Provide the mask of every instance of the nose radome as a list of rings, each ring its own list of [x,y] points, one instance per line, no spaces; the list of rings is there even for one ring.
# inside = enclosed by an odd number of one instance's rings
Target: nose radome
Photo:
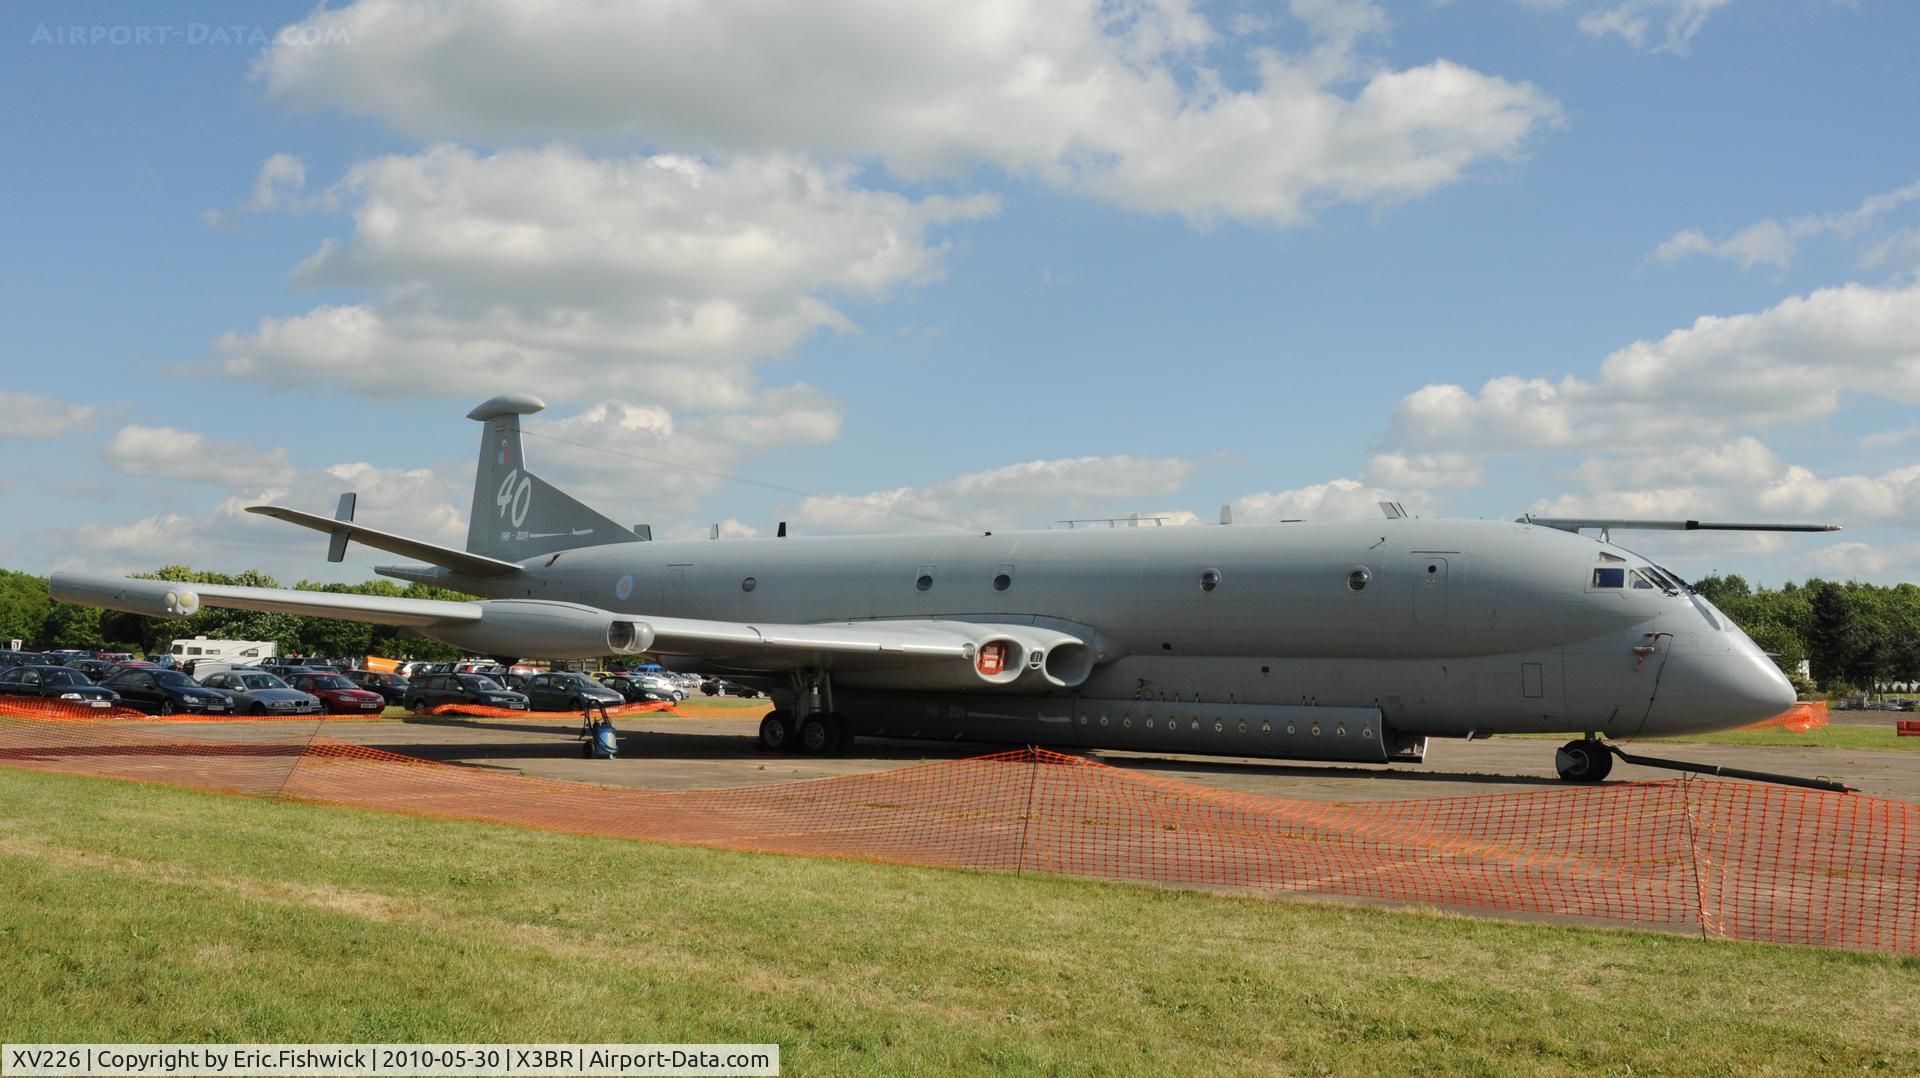
[[[1775,664],[1738,630],[1705,639],[1702,644],[1725,641],[1722,647],[1705,646],[1696,651],[1671,655],[1663,673],[1645,732],[1701,732],[1736,728],[1762,722],[1787,710],[1795,701],[1794,689]]]

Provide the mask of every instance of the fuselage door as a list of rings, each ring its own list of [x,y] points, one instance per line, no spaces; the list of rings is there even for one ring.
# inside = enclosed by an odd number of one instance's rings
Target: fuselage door
[[[1448,583],[1448,562],[1446,558],[1432,555],[1419,555],[1414,562],[1413,605],[1416,625],[1425,628],[1442,627],[1446,622]]]

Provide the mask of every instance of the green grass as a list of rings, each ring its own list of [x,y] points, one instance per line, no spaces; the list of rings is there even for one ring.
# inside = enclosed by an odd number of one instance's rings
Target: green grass
[[[1833,724],[1798,734],[1784,728],[1774,728],[1693,735],[1675,738],[1648,739],[1644,742],[1726,744],[1732,745],[1867,749],[1920,751],[1920,737],[1899,737],[1890,718],[1886,723],[1878,725]]]
[[[1920,962],[1826,951],[1246,898],[1067,880],[746,854],[598,839],[0,769],[0,1038],[9,1041],[778,1041],[787,1073],[1020,1072],[1558,1073],[1920,1071]]]

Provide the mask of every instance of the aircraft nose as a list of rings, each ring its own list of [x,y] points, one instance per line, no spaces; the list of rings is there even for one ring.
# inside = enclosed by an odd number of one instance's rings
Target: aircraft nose
[[[1663,725],[1678,730],[1730,729],[1762,722],[1789,709],[1797,698],[1792,686],[1773,661],[1737,631],[1727,634],[1729,646],[1723,651],[1706,651],[1672,656],[1662,677],[1655,704],[1655,715]]]

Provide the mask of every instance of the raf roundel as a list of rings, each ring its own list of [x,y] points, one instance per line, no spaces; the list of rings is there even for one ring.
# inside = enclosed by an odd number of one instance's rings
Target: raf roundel
[[[614,593],[619,600],[627,600],[632,594],[634,580],[631,575],[623,575],[616,583],[614,587]]]

